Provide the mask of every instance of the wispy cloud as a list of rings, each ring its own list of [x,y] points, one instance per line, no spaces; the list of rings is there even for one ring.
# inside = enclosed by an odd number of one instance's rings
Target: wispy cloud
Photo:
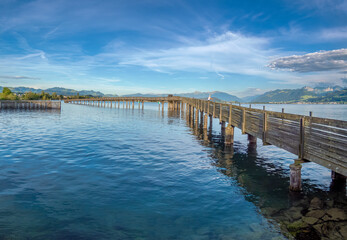
[[[221,77],[224,77],[222,73],[234,73],[252,75],[262,74],[267,71],[264,67],[269,56],[275,53],[268,47],[269,39],[257,37],[249,37],[238,33],[226,32],[226,33],[209,38],[205,41],[194,45],[187,45],[168,49],[140,50],[121,57],[120,65],[135,65],[162,71],[181,71],[204,72],[214,72]]]
[[[20,76],[4,76],[2,75],[1,74],[0,79],[11,80],[38,80],[41,78],[36,77]]]

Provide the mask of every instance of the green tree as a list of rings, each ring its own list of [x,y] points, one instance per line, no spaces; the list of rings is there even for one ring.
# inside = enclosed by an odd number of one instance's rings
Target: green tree
[[[32,92],[27,92],[27,94],[26,92],[22,98],[25,100],[38,100],[40,99],[40,95],[37,94]]]
[[[4,87],[3,89],[3,93],[4,95],[8,95],[12,94],[12,92],[8,87]]]
[[[57,93],[55,92],[53,92],[52,95],[52,99],[54,100],[58,99]]]

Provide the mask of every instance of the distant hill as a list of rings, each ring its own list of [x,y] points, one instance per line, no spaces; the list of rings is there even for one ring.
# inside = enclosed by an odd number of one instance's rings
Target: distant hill
[[[236,96],[223,92],[217,91],[213,91],[215,92],[200,92],[186,93],[176,94],[176,95],[184,97],[189,97],[201,99],[207,99],[211,93],[211,97],[217,99],[221,99],[219,100],[225,101],[232,102],[230,101],[238,102],[242,101],[241,99]]]
[[[336,87],[330,87],[326,88],[320,87],[317,88],[305,87],[297,89],[279,89],[272,91],[270,91],[258,96],[251,100],[253,102],[300,102],[300,101],[304,102],[308,102],[315,98],[322,97],[327,94],[342,90],[342,88],[338,86],[334,86]]]
[[[314,97],[316,98],[312,98],[305,100],[308,102],[341,102],[347,103],[347,89],[342,89],[344,90],[329,92],[326,94],[322,96]]]
[[[209,95],[215,100],[226,101],[230,102],[231,101],[237,101],[237,102],[241,101],[241,99],[233,95],[223,92],[218,91],[210,92],[200,92],[196,91],[198,92],[187,93],[183,93],[173,94],[173,95],[177,96],[194,98],[199,99],[208,99]],[[124,95],[126,97],[131,97],[129,96],[136,97],[165,97],[169,95],[167,94],[145,94],[138,93],[134,94]]]
[[[39,89],[24,87],[10,87],[11,91],[15,93],[25,93],[27,92],[40,93],[43,91],[47,93],[51,94],[54,92],[58,94],[56,95],[70,96],[74,96],[78,94],[81,96],[85,96],[102,97],[106,96],[109,97],[115,97],[118,95],[114,94],[115,95],[108,94],[106,95],[98,91],[88,90],[83,90],[79,91],[72,89],[57,87],[45,89]],[[0,92],[4,88],[0,86]]]

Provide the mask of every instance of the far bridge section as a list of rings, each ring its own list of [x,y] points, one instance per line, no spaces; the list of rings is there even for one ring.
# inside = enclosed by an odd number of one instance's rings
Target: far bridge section
[[[61,101],[43,100],[0,100],[0,110],[5,109],[53,109],[61,109]]]
[[[139,109],[144,107],[144,102],[159,102],[159,110],[164,111],[164,104],[168,102],[168,109],[180,111],[182,115],[186,116],[188,121],[192,122],[196,126],[202,126],[204,130],[212,127],[212,122],[213,118],[218,118],[221,125],[221,132],[224,137],[225,146],[232,146],[234,141],[234,127],[241,129],[242,133],[248,135],[249,143],[256,147],[258,137],[262,141],[263,145],[274,145],[298,156],[290,166],[290,190],[295,191],[301,191],[301,172],[302,164],[309,161],[314,162],[327,168],[332,170],[332,175],[333,183],[340,184],[346,184],[347,168],[347,121],[322,118],[307,116],[277,112],[262,110],[234,105],[198,99],[172,96],[167,97],[159,97],[155,98],[147,97],[127,97],[92,99],[73,99],[65,100],[66,103],[71,103],[98,106],[101,107],[130,108],[134,109],[136,103]]]

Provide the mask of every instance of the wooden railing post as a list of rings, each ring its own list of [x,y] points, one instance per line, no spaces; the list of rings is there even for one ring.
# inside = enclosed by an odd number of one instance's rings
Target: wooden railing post
[[[267,123],[268,115],[267,117],[267,112],[265,110],[265,105],[263,108],[264,111],[263,116],[263,133],[262,137],[263,145],[266,145],[267,144],[266,140],[267,134],[267,127],[268,129]]]
[[[242,127],[241,128],[242,134],[245,134],[246,118],[246,114],[245,109],[244,107],[242,110]]]
[[[307,122],[307,121],[306,117],[302,117],[301,119],[300,117],[300,138],[299,143],[300,141],[299,147],[299,151],[297,152],[299,152],[298,156],[300,160],[303,160],[304,158],[305,153],[304,155],[304,153],[305,149],[304,151],[305,137],[305,126]]]
[[[223,121],[222,118],[223,104],[220,104],[220,116],[219,114],[220,123]]]
[[[215,118],[216,112],[216,104],[217,103],[213,102],[213,118]]]

